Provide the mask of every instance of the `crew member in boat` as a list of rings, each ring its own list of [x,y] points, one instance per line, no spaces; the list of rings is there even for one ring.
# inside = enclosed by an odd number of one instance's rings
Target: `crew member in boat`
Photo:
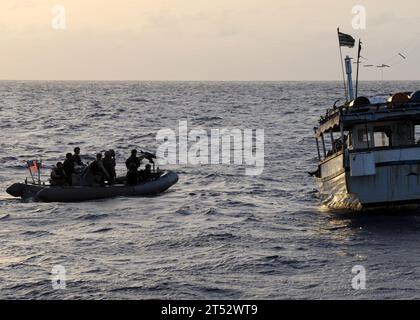
[[[116,155],[114,150],[112,149],[109,150],[112,160],[113,160],[113,165],[115,169],[116,166]]]
[[[89,166],[89,168],[94,177],[96,183],[103,186],[104,185],[106,180],[109,181],[110,176],[104,166],[101,153],[97,153],[96,160],[92,162]]]
[[[135,163],[133,162],[132,162],[126,175],[126,185],[132,186],[137,184],[138,182],[138,169]]]
[[[347,138],[347,135],[344,135],[343,138],[345,139],[343,139],[340,137],[334,140],[334,148],[336,151],[337,152],[343,150],[344,145],[345,146]]]
[[[57,162],[56,166],[53,169],[50,176],[50,182],[52,186],[61,186],[66,185],[67,181],[67,177],[66,174],[64,170],[63,163],[61,162]]]
[[[75,147],[74,149],[73,160],[75,166],[84,166],[84,165],[81,159],[80,154],[80,149],[79,147]]]
[[[111,156],[113,169],[115,172],[116,164],[116,155],[114,150],[112,149],[109,150]]]
[[[116,167],[115,159],[113,159],[111,151],[109,150],[110,151],[106,151],[105,154],[103,161],[103,165],[108,174],[109,174],[108,183],[111,184],[113,183],[116,177],[115,165]]]
[[[126,161],[126,168],[130,170],[131,163],[134,163],[136,165],[136,169],[138,169],[140,167],[140,163],[141,161],[137,156],[137,150],[135,149],[131,151],[131,155]]]
[[[139,174],[139,181],[145,182],[149,181],[153,179],[153,173],[151,169],[151,165],[147,163],[144,170],[140,170],[138,176]]]
[[[74,166],[73,157],[71,153],[67,153],[66,156],[66,158],[62,165],[67,179],[67,181],[66,181],[68,185],[72,185],[72,174],[75,173]]]

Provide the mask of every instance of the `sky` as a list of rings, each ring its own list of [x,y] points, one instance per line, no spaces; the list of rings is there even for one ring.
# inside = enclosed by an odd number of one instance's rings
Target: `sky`
[[[362,39],[364,64],[372,64],[376,67],[361,68],[361,80],[381,80],[381,71],[375,65],[390,64],[383,74],[384,80],[420,80],[420,2],[416,0],[402,0],[398,2],[385,0],[189,0],[0,0],[0,37],[1,41],[0,80],[192,80],[219,81],[341,80],[341,69],[336,29]],[[354,29],[352,8],[356,5],[363,5],[366,9],[366,29]],[[57,12],[52,9],[56,4],[65,9],[65,27]],[[343,55],[357,56],[357,50],[343,48]],[[400,57],[397,53],[402,53],[407,59]]]

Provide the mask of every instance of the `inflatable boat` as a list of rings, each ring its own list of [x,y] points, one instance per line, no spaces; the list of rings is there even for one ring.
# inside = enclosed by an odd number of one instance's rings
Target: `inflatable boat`
[[[127,186],[123,184],[116,184],[108,186],[56,186],[40,185],[24,183],[16,183],[9,187],[6,191],[10,195],[24,199],[32,198],[37,201],[46,202],[77,202],[117,197],[130,197],[149,196],[156,195],[165,191],[178,182],[178,176],[175,172],[167,171],[160,176],[159,178],[133,186]]]

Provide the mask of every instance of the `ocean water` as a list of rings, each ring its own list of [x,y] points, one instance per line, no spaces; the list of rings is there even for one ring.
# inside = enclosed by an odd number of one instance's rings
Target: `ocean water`
[[[331,299],[420,298],[420,214],[406,213],[366,216],[327,211],[320,206],[314,182],[306,173],[316,168],[316,151],[312,131],[320,114],[343,94],[340,82],[18,82],[2,81],[0,85],[0,298],[37,299],[148,299],[154,298],[245,299]],[[176,129],[179,120],[187,120],[190,128],[249,128],[265,130],[265,168],[260,176],[246,176],[241,165],[168,166],[179,173],[180,181],[161,196],[145,198],[120,198],[71,204],[24,202],[10,197],[4,190],[12,183],[22,181],[28,176],[23,161],[42,156],[46,175],[53,164],[78,145],[86,159],[105,149],[114,148],[117,152],[118,170],[124,173],[123,162],[133,147],[156,150],[156,131],[164,127]],[[361,84],[361,93],[368,95],[420,89],[419,82],[367,82]],[[58,264],[66,269],[66,290],[53,290],[50,271]],[[366,290],[353,290],[352,285],[352,267],[360,265],[366,269]]]

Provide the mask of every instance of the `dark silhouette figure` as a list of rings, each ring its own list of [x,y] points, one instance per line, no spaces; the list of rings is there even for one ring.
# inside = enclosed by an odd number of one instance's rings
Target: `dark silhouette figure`
[[[137,184],[138,180],[138,172],[135,163],[131,163],[128,171],[126,177],[126,185],[132,186]]]
[[[126,161],[126,168],[130,170],[131,163],[134,163],[137,170],[140,166],[140,160],[137,156],[137,149],[136,151],[135,149],[131,151],[131,155]]]
[[[75,147],[74,150],[73,159],[74,165],[80,166],[84,166],[84,165],[81,159],[80,154],[80,149],[79,147]]]
[[[111,185],[116,177],[115,164],[116,166],[115,159],[112,158],[112,155],[110,151],[106,151],[105,154],[105,156],[103,160],[103,165],[105,169],[109,175],[109,178],[108,181]]]
[[[139,180],[143,182],[145,182],[149,181],[153,179],[153,173],[151,169],[151,165],[149,164],[147,164],[144,170],[140,170],[139,175]]]
[[[67,181],[67,177],[65,172],[63,166],[62,162],[57,162],[56,166],[53,169],[51,173],[50,180],[51,185],[54,186],[61,186],[65,185]]]
[[[115,156],[116,158],[115,151],[112,149],[110,149],[109,152],[113,161],[113,163],[114,169],[116,166],[116,160]]]
[[[71,153],[67,153],[66,155],[66,159],[63,164],[63,169],[66,175],[67,179],[67,183],[68,185],[72,185],[72,175],[75,171],[74,170],[74,165],[73,158]]]
[[[104,166],[101,153],[97,153],[96,160],[92,162],[89,166],[89,168],[95,179],[95,183],[99,184],[100,185],[105,185],[105,180],[109,180],[110,175],[109,174],[106,170]]]

